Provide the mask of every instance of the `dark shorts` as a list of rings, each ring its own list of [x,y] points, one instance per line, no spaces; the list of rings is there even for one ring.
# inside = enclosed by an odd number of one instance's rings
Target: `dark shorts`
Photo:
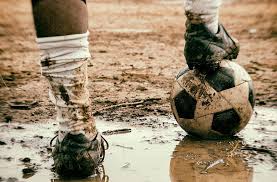
[[[32,6],[34,6],[39,2],[43,0],[32,0]],[[86,0],[80,0],[83,1],[85,4],[86,2]]]

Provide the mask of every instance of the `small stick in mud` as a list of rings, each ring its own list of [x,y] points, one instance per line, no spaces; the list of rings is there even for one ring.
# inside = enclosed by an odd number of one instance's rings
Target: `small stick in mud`
[[[235,151],[238,147],[240,142],[238,141],[235,145],[233,149],[231,150],[227,156],[228,157],[232,157],[236,154],[234,154]]]
[[[207,170],[219,164],[224,163],[224,160],[222,159],[217,159],[219,160],[214,161],[210,164],[202,171],[199,173],[204,174],[208,172],[209,171]]]
[[[127,103],[123,103],[110,106],[106,107],[105,107],[94,112],[93,113],[94,117],[96,115],[98,115],[103,111],[105,111],[118,108],[120,107],[135,106],[143,104],[150,104],[148,103],[153,102],[161,100],[161,98],[149,98],[139,101]]]
[[[123,129],[110,130],[102,132],[103,135],[110,135],[121,134],[130,133],[131,131],[132,130],[128,128],[126,129],[127,128]]]
[[[14,109],[25,110],[29,110],[34,107],[38,105],[38,102],[36,101],[12,101],[14,102],[10,102],[8,103],[11,108]]]
[[[132,147],[125,146],[117,144],[113,146],[115,146],[120,147],[125,149],[134,150],[134,148]]]

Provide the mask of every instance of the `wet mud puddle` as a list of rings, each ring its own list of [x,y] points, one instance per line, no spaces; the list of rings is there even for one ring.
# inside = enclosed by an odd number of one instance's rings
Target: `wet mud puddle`
[[[222,181],[239,182],[252,181],[256,182],[263,181],[272,182],[277,180],[277,109],[257,107],[251,121],[243,131],[239,134],[238,138],[221,141],[208,141],[196,139],[190,137],[176,125],[173,118],[145,118],[146,120],[159,122],[164,124],[150,127],[140,126],[117,122],[112,123],[98,119],[97,124],[100,131],[104,132],[105,138],[109,141],[110,149],[106,152],[106,156],[104,164],[105,173],[101,174],[101,181],[99,176],[81,180],[62,180],[50,170],[52,169],[51,149],[49,143],[58,127],[56,123],[50,122],[41,124],[37,123],[24,124],[12,123],[1,123],[0,128],[0,181],[52,182],[73,181],[94,182],[98,181],[123,182],[167,182]]]

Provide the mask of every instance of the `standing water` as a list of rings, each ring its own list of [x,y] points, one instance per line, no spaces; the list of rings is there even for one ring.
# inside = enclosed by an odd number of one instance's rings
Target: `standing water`
[[[97,124],[100,131],[104,132],[105,136],[109,143],[110,147],[106,154],[104,165],[104,173],[101,175],[102,181],[99,176],[81,180],[61,180],[56,174],[51,171],[52,167],[51,150],[49,146],[49,142],[57,129],[57,124],[53,122],[43,123],[17,124],[19,123],[0,124],[0,181],[49,182],[62,182],[71,181],[94,182],[99,181],[122,182],[168,182],[221,181],[240,182],[251,181],[255,182],[261,181],[274,182],[277,178],[277,140],[276,136],[277,130],[277,109],[257,107],[252,119],[245,129],[234,139],[219,141],[213,141],[201,140],[187,136],[185,132],[176,125],[174,119],[165,117],[159,118],[145,118],[150,121],[156,120],[160,125],[150,127],[131,125],[127,123],[115,122],[108,122],[98,119]],[[110,132],[117,129],[127,131],[122,133]]]

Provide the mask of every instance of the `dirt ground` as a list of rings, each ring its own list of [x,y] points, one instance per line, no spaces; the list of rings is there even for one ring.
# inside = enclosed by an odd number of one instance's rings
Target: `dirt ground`
[[[126,176],[129,181],[169,181],[169,176],[173,182],[182,179],[197,179],[207,181],[206,177],[210,176],[211,182],[215,179],[235,181],[272,181],[276,180],[277,158],[276,144],[277,72],[277,2],[273,0],[227,0],[221,8],[221,20],[232,35],[240,41],[241,49],[237,62],[243,65],[252,77],[256,91],[256,105],[265,107],[257,107],[252,119],[245,129],[238,136],[238,140],[215,141],[191,140],[177,125],[171,114],[169,95],[174,77],[185,64],[183,53],[184,42],[185,20],[182,0],[88,0],[90,32],[90,50],[93,57],[89,67],[90,91],[94,114],[97,118],[100,131],[108,129],[123,128],[131,128],[132,132],[119,136],[107,136],[111,147],[104,165],[112,181],[122,181],[122,176]],[[31,182],[42,181],[59,181],[51,171],[52,166],[51,155],[49,151],[49,141],[54,135],[58,125],[53,122],[55,115],[54,106],[48,99],[48,86],[46,80],[41,76],[38,62],[39,54],[35,39],[35,35],[31,11],[31,4],[29,0],[0,0],[0,147],[0,181],[10,181],[20,179]],[[10,107],[11,102],[33,102],[33,107],[24,110]],[[22,175],[24,168],[35,168],[35,172],[28,176]],[[215,162],[219,163],[208,171],[208,167]],[[150,162],[145,167],[145,161],[160,161]],[[24,159],[31,159],[32,163],[24,161]],[[144,160],[137,160],[139,155]],[[109,121],[126,121],[126,123]],[[192,176],[182,176],[189,173]],[[151,126],[141,127],[137,125]],[[129,125],[133,123],[136,127]]]
[[[185,24],[183,5],[181,1],[159,0],[115,0],[88,0],[90,32],[90,50],[93,57],[89,68],[90,90],[93,108],[96,115],[101,115],[108,120],[126,120],[151,115],[170,115],[169,94],[174,77],[185,64],[183,53]],[[27,0],[0,0],[0,73],[1,77],[0,84],[0,121],[31,122],[39,122],[54,118],[54,106],[48,100],[47,82],[40,74],[40,69],[37,63],[39,56],[38,50],[35,40],[35,35],[31,13],[31,3]],[[257,99],[256,104],[272,107],[277,107],[277,72],[277,1],[263,0],[242,0],[240,1],[228,1],[222,6],[220,18],[231,34],[241,42],[241,50],[237,61],[244,66],[253,78]],[[23,100],[34,101],[38,103],[34,108],[27,110],[10,109],[9,102]],[[102,110],[100,109],[122,103],[135,103],[128,106]]]

